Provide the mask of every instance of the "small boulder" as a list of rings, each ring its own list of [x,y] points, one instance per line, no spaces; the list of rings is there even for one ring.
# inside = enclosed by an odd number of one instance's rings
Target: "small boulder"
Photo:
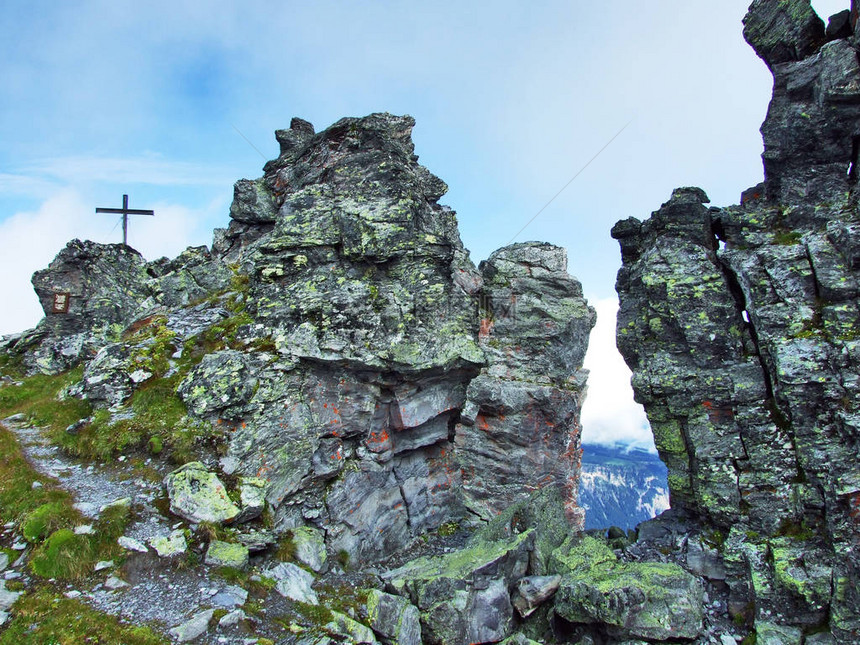
[[[332,620],[323,627],[331,633],[346,637],[351,644],[358,645],[376,645],[378,642],[373,631],[369,628],[346,615],[341,613],[332,611]]]
[[[619,631],[621,636],[654,640],[681,639],[695,639],[703,630],[703,589],[701,580],[687,573],[676,564],[668,563],[621,562],[604,542],[589,536],[573,536],[553,553],[554,567],[563,575],[555,600],[555,613],[573,623],[604,625]]]
[[[240,609],[234,609],[220,618],[219,622],[219,626],[223,628],[235,626],[241,621],[245,619],[246,615],[244,611]]]
[[[228,567],[238,569],[243,569],[247,567],[249,559],[249,552],[247,547],[241,544],[231,543],[215,540],[211,540],[205,556],[205,564],[213,566]]]
[[[303,602],[311,604],[318,604],[319,602],[316,592],[312,589],[313,577],[310,573],[291,563],[281,563],[263,573],[276,581],[276,589],[281,595],[294,601]]]
[[[170,512],[193,523],[208,522],[220,524],[234,520],[240,513],[240,509],[231,501],[223,484],[215,474],[211,472],[200,462],[190,462],[175,470],[166,476],[164,481],[170,501]]]
[[[186,552],[187,546],[184,531],[180,529],[176,529],[167,536],[152,538],[149,540],[149,544],[157,553],[159,557],[168,558],[180,555]]]
[[[0,580],[0,611],[5,611],[11,608],[12,606],[22,594],[21,592],[15,592],[7,590],[5,586],[5,580]]]
[[[561,582],[561,576],[555,575],[553,576],[531,576],[523,578],[517,583],[516,593],[513,599],[513,604],[523,619],[530,615],[544,602],[555,594]]]
[[[196,614],[187,621],[171,629],[169,633],[179,643],[191,641],[197,638],[206,632],[208,628],[209,622],[214,614],[215,609],[209,609]]]
[[[210,603],[215,606],[230,609],[243,605],[246,601],[248,596],[248,591],[236,585],[231,585],[222,589],[209,599]]]
[[[309,567],[314,571],[318,573],[325,569],[327,560],[327,556],[324,537],[320,530],[310,527],[299,527],[291,530],[292,534],[292,538],[295,546],[295,559],[299,562]]]
[[[420,618],[419,610],[405,598],[385,593],[372,588],[368,593],[366,604],[363,608],[363,612],[371,628],[387,642],[397,645],[422,645]]]
[[[137,539],[126,536],[121,536],[117,541],[120,546],[127,550],[143,553],[148,553],[148,547]]]
[[[130,586],[128,583],[114,575],[110,575],[106,580],[104,584],[104,587],[109,590],[116,590],[126,588]]]

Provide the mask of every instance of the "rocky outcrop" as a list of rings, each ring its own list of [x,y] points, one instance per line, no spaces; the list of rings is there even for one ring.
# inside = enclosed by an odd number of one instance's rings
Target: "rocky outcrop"
[[[198,433],[217,448],[168,478],[173,512],[191,521],[242,523],[265,514],[277,533],[321,535],[329,555],[340,554],[354,566],[383,558],[444,523],[486,521],[536,491],[550,486],[563,492],[572,526],[582,526],[576,491],[579,468],[579,412],[586,386],[582,362],[594,316],[577,281],[567,274],[565,250],[544,243],[518,244],[499,250],[477,270],[460,241],[454,211],[437,203],[448,187],[418,163],[411,139],[413,118],[378,114],[342,120],[320,133],[300,118],[278,133],[280,157],[266,164],[263,178],[236,182],[229,227],[216,231],[213,248],[192,247],[175,259],[147,263],[131,248],[74,242],[34,281],[47,308],[57,288],[74,293],[69,312],[49,313],[35,342],[52,357],[57,340],[77,333],[89,350],[70,354],[63,367],[85,362],[83,381],[69,391],[97,408],[89,423],[125,422],[143,413],[157,392],[170,399],[170,418],[186,433]],[[190,476],[215,478],[217,462],[235,497],[217,518],[197,516],[197,501],[179,502],[212,487],[202,481],[178,488]],[[152,445],[161,451],[163,430]],[[324,552],[313,561],[323,568]]]
[[[745,201],[762,195],[775,202],[789,204],[832,202],[834,196],[847,192],[856,182],[860,135],[857,124],[860,113],[860,67],[856,52],[858,42],[850,23],[835,17],[830,21],[834,26],[826,36],[823,23],[811,8],[809,0],[792,0],[788,1],[756,0],[745,18],[744,36],[768,66],[774,77],[773,97],[761,129],[764,142],[765,183],[763,189],[748,191]]]
[[[579,415],[585,390],[586,373],[581,368],[595,314],[582,297],[581,285],[567,274],[566,250],[548,244],[522,243],[496,250],[480,267],[482,276],[480,345],[487,357],[487,365],[469,385],[466,404],[456,435],[457,455],[463,469],[463,492],[468,509],[487,520],[543,486],[556,486],[565,490],[571,524],[581,529],[584,516],[576,502],[581,449]]]
[[[706,567],[728,583],[727,611],[766,633],[772,623],[811,634],[825,627],[842,643],[856,640],[860,626],[860,600],[853,589],[860,562],[856,548],[860,533],[856,510],[860,496],[860,476],[853,456],[859,435],[854,401],[857,381],[858,267],[854,248],[859,219],[853,172],[857,120],[853,95],[860,79],[852,36],[824,43],[808,2],[754,2],[746,19],[745,36],[770,66],[775,76],[774,98],[763,128],[766,185],[746,192],[742,206],[708,209],[706,195],[700,189],[679,189],[648,221],[624,220],[612,229],[621,246],[623,262],[616,284],[621,300],[617,331],[618,345],[632,371],[636,398],[645,405],[660,455],[667,464],[673,517],[687,516],[721,556]],[[704,566],[700,551],[685,558]]]

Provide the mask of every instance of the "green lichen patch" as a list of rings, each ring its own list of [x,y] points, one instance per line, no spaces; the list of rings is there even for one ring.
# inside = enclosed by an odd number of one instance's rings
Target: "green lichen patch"
[[[662,640],[672,638],[694,638],[701,632],[703,616],[701,607],[703,593],[702,582],[673,563],[637,562],[620,562],[606,543],[588,535],[571,536],[553,555],[553,564],[556,572],[564,576],[556,598],[555,612],[567,620],[578,623],[602,623],[622,630],[634,637]]]

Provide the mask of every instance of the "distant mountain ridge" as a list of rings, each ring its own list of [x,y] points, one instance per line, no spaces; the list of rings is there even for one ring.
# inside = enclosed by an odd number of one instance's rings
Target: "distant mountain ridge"
[[[606,445],[598,444],[585,444],[583,450],[579,489],[579,504],[586,511],[585,529],[596,529],[617,526],[624,529],[631,529],[641,522],[652,518],[669,508],[669,498],[666,467],[655,453],[623,444]]]

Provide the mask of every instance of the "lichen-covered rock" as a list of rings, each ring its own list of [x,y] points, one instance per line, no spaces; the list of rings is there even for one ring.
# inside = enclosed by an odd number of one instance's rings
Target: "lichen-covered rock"
[[[554,610],[560,616],[573,623],[595,623],[603,626],[616,638],[643,638],[651,640],[694,639],[703,631],[703,589],[702,582],[673,563],[629,563],[619,561],[605,543],[588,536],[570,538],[554,554],[555,568],[563,576],[555,598]]]
[[[327,564],[327,555],[324,534],[319,530],[312,527],[304,526],[306,527],[297,527],[291,530],[291,534],[295,550],[295,558],[297,562],[305,565],[317,573],[324,571]]]
[[[856,180],[857,149],[855,124],[860,113],[860,65],[855,54],[856,43],[848,29],[826,40],[823,24],[811,7],[809,0],[755,0],[747,16],[744,35],[768,65],[774,76],[773,97],[763,126],[765,185],[759,196],[784,205],[800,202],[829,202],[836,195],[845,193]]]
[[[276,581],[275,589],[281,595],[294,601],[316,604],[320,603],[318,597],[311,585],[314,580],[313,575],[297,566],[291,563],[282,562],[264,572],[269,577]]]
[[[240,509],[231,501],[223,484],[215,473],[209,472],[201,462],[190,462],[168,474],[164,481],[170,501],[170,511],[175,514],[191,522],[201,522],[222,523],[234,520],[240,513]]]
[[[567,273],[566,250],[548,244],[526,243],[508,246],[493,253],[481,266],[483,281],[480,343],[489,363],[469,385],[466,406],[457,429],[457,456],[463,470],[463,490],[467,508],[486,520],[542,487],[556,486],[565,491],[569,519],[574,526],[581,527],[585,515],[575,502],[580,464],[579,416],[587,374],[581,369],[590,331],[596,321],[595,313],[582,296],[581,285]]]
[[[370,589],[367,595],[367,601],[361,610],[371,628],[389,645],[422,645],[420,618],[419,610],[407,600],[400,596],[388,594],[376,589]]]
[[[247,567],[249,559],[249,551],[247,546],[239,543],[231,543],[218,540],[212,540],[208,546],[205,558],[205,563],[211,566],[243,569]]]
[[[152,294],[147,284],[146,261],[138,252],[125,245],[104,245],[88,241],[72,240],[56,257],[47,268],[34,274],[31,280],[46,316],[37,328],[46,334],[40,345],[26,354],[26,361],[46,373],[55,373],[73,366],[94,354],[110,335],[122,329],[140,313],[141,304]],[[64,298],[59,313],[55,313],[56,298]]]
[[[346,615],[339,612],[331,611],[332,619],[323,626],[329,633],[339,635],[347,638],[349,642],[358,645],[378,645],[373,630]]]
[[[232,275],[230,269],[222,262],[213,260],[209,250],[206,246],[188,248],[172,260],[165,258],[149,263],[147,270],[151,276],[150,285],[154,300],[160,305],[172,308],[182,307],[206,298],[217,292],[227,289]]]
[[[228,349],[205,355],[201,361],[177,387],[177,392],[190,411],[201,418],[213,413],[228,418],[233,417],[241,413],[242,406],[250,401],[258,384],[253,366],[254,360],[243,352]]]
[[[450,645],[458,643],[487,643],[501,640],[511,633],[513,624],[513,609],[510,599],[510,590],[514,583],[526,574],[529,560],[529,552],[533,546],[534,530],[530,529],[522,533],[496,542],[476,540],[468,547],[445,556],[419,558],[393,571],[386,572],[383,576],[390,588],[398,593],[407,595],[421,612],[423,633],[429,641]]]
[[[185,532],[181,529],[176,529],[166,536],[151,538],[148,545],[155,550],[159,557],[166,558],[170,558],[182,555],[187,551],[187,542],[185,536]]]
[[[856,546],[860,530],[856,510],[860,496],[860,478],[852,451],[860,433],[853,399],[860,377],[857,362],[860,317],[857,256],[858,202],[855,192],[860,71],[852,37],[844,34],[823,45],[806,28],[815,23],[808,2],[755,1],[747,20],[747,37],[774,73],[774,96],[763,128],[765,185],[745,192],[742,206],[706,208],[707,199],[700,189],[679,189],[648,221],[620,221],[612,231],[621,244],[623,266],[616,281],[621,303],[618,320],[618,346],[632,370],[634,392],[647,411],[658,449],[668,468],[672,507],[704,532],[723,536],[712,545],[717,554],[686,546],[686,560],[691,570],[729,585],[728,611],[746,620],[771,623],[781,629],[809,631],[826,624],[838,641],[860,638],[860,596],[845,581],[857,578],[860,562]],[[789,59],[767,47],[778,42],[794,44]]]

